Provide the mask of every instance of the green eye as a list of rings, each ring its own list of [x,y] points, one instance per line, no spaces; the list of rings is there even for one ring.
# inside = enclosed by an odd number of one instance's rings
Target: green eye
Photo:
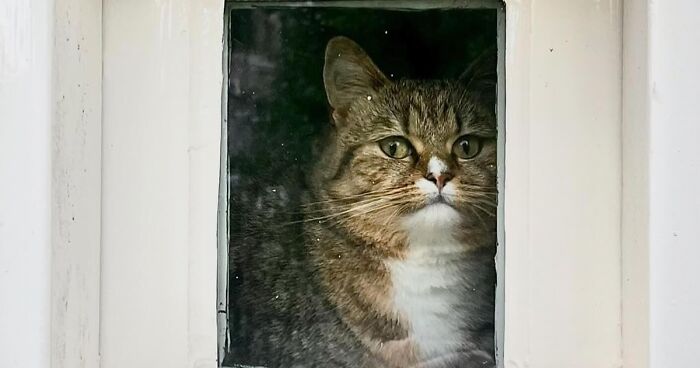
[[[464,135],[458,139],[454,144],[452,149],[454,154],[458,157],[462,159],[470,159],[478,155],[481,149],[482,143],[481,138],[474,136],[468,135]]]
[[[379,145],[381,149],[384,153],[390,157],[397,159],[402,159],[406,157],[411,153],[412,149],[411,145],[405,138],[397,136],[392,136],[379,141]]]

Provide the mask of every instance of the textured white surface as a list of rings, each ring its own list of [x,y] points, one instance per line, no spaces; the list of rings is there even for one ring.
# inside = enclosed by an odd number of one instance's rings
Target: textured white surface
[[[620,1],[559,0],[507,1],[505,197],[505,368],[596,368],[619,367],[621,363],[621,282],[620,235],[621,147],[621,46],[622,18]]]
[[[650,179],[649,225],[650,235],[650,317],[651,344],[650,359],[652,368],[683,367],[697,367],[700,363],[700,319],[697,314],[700,307],[700,266],[700,132],[700,31],[697,23],[700,12],[700,2],[688,0],[650,1],[649,10],[649,59],[650,129],[649,133],[650,151],[649,175]]]
[[[177,367],[196,368],[216,366],[216,259],[217,205],[221,111],[223,0],[134,0],[128,1],[108,0],[103,3],[104,61],[103,98],[102,285],[100,345],[103,368]]]
[[[51,98],[52,74],[52,51],[53,1],[1,0],[0,8],[0,367],[25,368],[43,368],[49,366],[50,344],[50,304],[51,251],[50,247],[51,225],[51,146],[50,141],[53,104]]]
[[[621,15],[619,2],[561,1],[508,1],[507,67],[506,228],[507,253],[506,262],[505,363],[507,367],[580,368],[617,366],[620,362],[620,245]],[[173,347],[185,346],[185,328],[203,326],[196,323],[186,324],[188,292],[181,287],[189,279],[178,271],[190,265],[191,244],[182,240],[189,220],[187,209],[198,201],[182,201],[189,188],[182,178],[193,178],[182,164],[190,140],[187,118],[191,115],[188,84],[199,79],[193,77],[192,60],[200,54],[189,52],[193,40],[214,39],[193,31],[188,24],[188,15],[220,22],[218,10],[205,15],[198,6],[175,0],[159,2],[107,2],[105,12],[105,140],[104,249],[103,349],[105,366],[179,365],[187,352]],[[189,280],[193,290],[207,283],[205,278]],[[206,60],[211,49],[202,47]],[[218,111],[210,120],[218,122]]]
[[[53,53],[54,71],[53,95],[54,105],[52,140],[52,251],[51,368],[75,368],[94,367],[99,364],[100,282],[101,179],[102,123],[101,107],[102,99],[102,2],[91,0],[55,0],[54,47]]]
[[[616,1],[519,1],[508,1],[508,71],[506,223],[506,368],[618,367],[620,363],[620,141],[620,3]],[[214,256],[216,170],[218,155],[221,1],[109,1],[105,2],[106,72],[105,167],[105,264],[102,343],[104,367],[212,367],[215,353]],[[0,367],[45,367],[49,365],[50,257],[49,235],[59,242],[73,238],[51,233],[51,153],[52,79],[53,50],[68,46],[53,41],[54,1],[0,1],[0,208]],[[655,368],[695,366],[697,361],[697,308],[700,298],[692,280],[697,279],[699,186],[697,132],[698,50],[689,46],[700,43],[694,21],[700,10],[694,1],[655,2],[649,10],[651,27],[649,78],[646,91],[651,102],[649,146],[631,152],[652,151],[649,172],[651,366]],[[81,300],[68,292],[66,300],[53,299],[54,308]],[[89,220],[70,230],[90,235]],[[77,105],[65,106],[69,121]],[[636,317],[644,321],[643,307],[635,309]],[[643,281],[635,291],[644,296]],[[624,307],[636,304],[626,296]],[[646,66],[625,63],[626,69]]]
[[[649,101],[648,54],[648,6],[646,1],[625,1],[624,6],[623,61],[623,116],[622,139],[623,156],[622,211],[622,290],[623,296],[622,317],[623,367],[649,368],[649,233],[648,229],[649,207]]]

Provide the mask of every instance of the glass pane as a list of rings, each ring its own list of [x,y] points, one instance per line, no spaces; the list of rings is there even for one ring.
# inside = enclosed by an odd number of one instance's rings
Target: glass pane
[[[497,14],[495,9],[437,9],[417,10],[376,8],[273,6],[232,9],[229,15],[228,143],[230,210],[229,228],[228,343],[223,366],[319,367],[494,367],[494,311],[497,191],[496,186],[496,68]]]

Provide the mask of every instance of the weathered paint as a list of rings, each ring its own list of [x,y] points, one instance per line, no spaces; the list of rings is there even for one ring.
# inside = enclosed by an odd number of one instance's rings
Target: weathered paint
[[[100,269],[101,214],[102,84],[102,3],[90,0],[55,0],[53,97],[54,105],[52,133],[52,247],[51,366],[57,368],[99,367]]]

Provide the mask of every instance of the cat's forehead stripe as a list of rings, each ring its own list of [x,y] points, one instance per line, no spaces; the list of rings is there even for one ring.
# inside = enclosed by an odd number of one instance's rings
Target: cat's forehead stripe
[[[416,89],[412,95],[409,102],[408,121],[408,131],[413,134],[422,138],[436,139],[441,138],[443,139],[458,132],[460,128],[455,109],[450,103],[445,91],[430,89]]]

